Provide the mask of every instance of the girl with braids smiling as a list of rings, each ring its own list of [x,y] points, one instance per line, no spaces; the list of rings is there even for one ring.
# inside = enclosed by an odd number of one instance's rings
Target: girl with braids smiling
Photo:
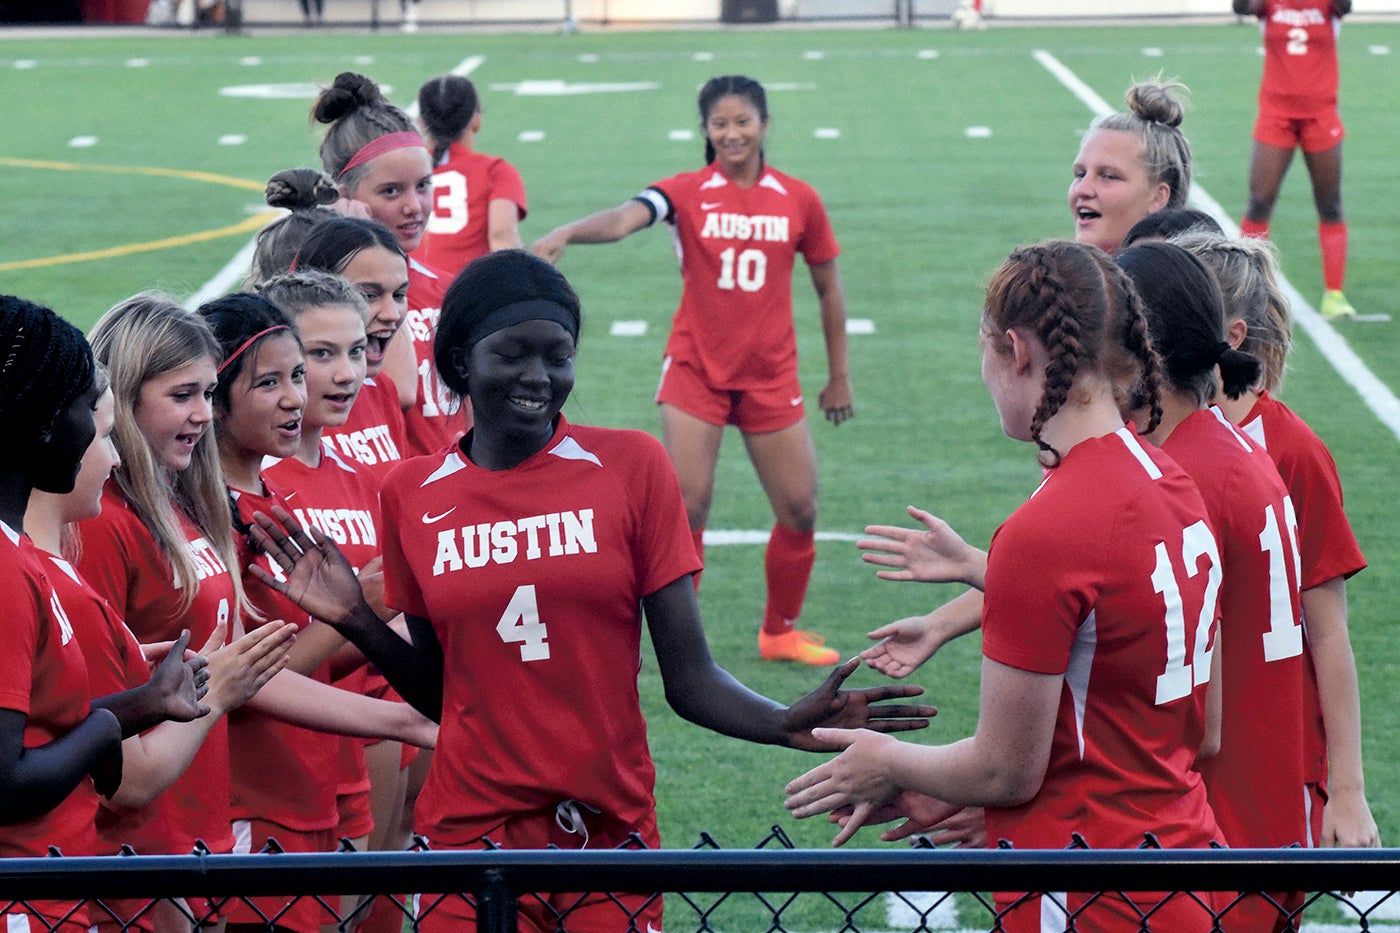
[[[1101,250],[1082,244],[1054,241],[1016,250],[990,279],[981,329],[983,378],[1008,436],[1038,444],[1046,475],[1038,491],[1009,517],[994,536],[986,561],[981,703],[977,731],[967,739],[943,746],[912,745],[864,730],[815,730],[813,736],[841,755],[790,782],[788,806],[799,818],[835,811],[840,845],[865,823],[906,820],[883,836],[894,840],[937,824],[964,806],[984,806],[987,840],[1006,840],[1017,848],[1064,848],[1080,837],[1092,848],[1136,848],[1150,831],[1164,847],[1204,847],[1220,836],[1200,775],[1192,769],[1203,735],[1220,562],[1203,503],[1188,475],[1124,424],[1117,388],[1135,368],[1151,431],[1160,420],[1159,359],[1147,338],[1143,308],[1131,283]],[[1009,931],[1039,928],[1043,910],[1078,910],[1076,924],[1135,930],[1160,897],[1101,896],[1086,906],[1080,894],[1046,900],[999,895],[1000,924]],[[1152,914],[1166,930],[1206,926],[1203,902],[1177,895]]]

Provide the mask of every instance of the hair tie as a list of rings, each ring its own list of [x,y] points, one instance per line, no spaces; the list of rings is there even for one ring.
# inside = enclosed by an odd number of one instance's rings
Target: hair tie
[[[289,330],[291,325],[283,324],[278,324],[267,328],[255,334],[246,340],[236,349],[226,357],[216,370],[216,374],[220,374],[235,360],[257,341],[268,334],[281,330]]]
[[[1220,341],[1215,345],[1213,352],[1213,362],[1218,364],[1224,354],[1233,349],[1229,343],[1225,341]]]
[[[401,131],[387,134],[376,138],[364,146],[354,155],[336,177],[341,180],[352,170],[385,153],[406,148],[426,148],[422,136],[415,131]]]

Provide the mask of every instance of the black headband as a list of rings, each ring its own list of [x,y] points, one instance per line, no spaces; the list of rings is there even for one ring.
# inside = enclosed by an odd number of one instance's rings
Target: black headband
[[[576,340],[578,335],[578,324],[576,318],[556,302],[546,299],[531,299],[505,305],[488,313],[473,325],[468,332],[466,343],[469,348],[493,332],[530,320],[545,320],[557,322]]]

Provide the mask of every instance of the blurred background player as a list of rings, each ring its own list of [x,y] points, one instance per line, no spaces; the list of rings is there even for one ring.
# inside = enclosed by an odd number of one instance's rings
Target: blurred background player
[[[418,93],[419,119],[430,144],[434,164],[432,210],[419,256],[427,265],[453,276],[472,260],[492,250],[523,247],[518,224],[527,214],[525,189],[519,171],[504,159],[475,151],[475,139],[481,127],[482,113],[477,92],[469,78],[445,74],[423,84]]]
[[[706,135],[706,167],[658,182],[628,201],[557,228],[533,244],[534,253],[556,263],[570,243],[611,243],[662,220],[671,226],[678,243],[684,288],[666,348],[656,400],[661,410],[663,440],[678,474],[697,553],[703,562],[703,537],[713,498],[716,467],[725,425],[737,425],[776,519],[765,553],[767,602],[758,639],[761,658],[819,665],[836,664],[841,656],[819,636],[796,628],[814,563],[818,486],[815,449],[805,417],[792,312],[792,275],[797,254],[804,256],[819,300],[830,377],[818,400],[829,421],[837,426],[855,413],[847,349],[845,298],[836,262],[840,250],[820,198],[810,185],[768,167],[763,150],[770,118],[763,87],[750,77],[728,76],[710,79],[698,94],[701,126]]]
[[[1356,314],[1343,292],[1348,246],[1348,231],[1343,212],[1341,190],[1343,125],[1337,108],[1339,79],[1337,41],[1341,18],[1352,10],[1352,0],[1232,0],[1235,14],[1258,16],[1264,43],[1264,64],[1258,99],[1259,105],[1249,169],[1249,198],[1241,229],[1245,236],[1267,238],[1273,209],[1295,149],[1301,149],[1310,178],[1318,219],[1318,235],[1325,289],[1319,311],[1326,317],[1348,317]]]

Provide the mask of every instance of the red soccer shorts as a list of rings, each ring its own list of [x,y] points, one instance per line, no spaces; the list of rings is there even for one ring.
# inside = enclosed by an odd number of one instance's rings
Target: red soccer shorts
[[[765,386],[740,390],[719,389],[711,386],[702,370],[692,364],[667,356],[663,362],[662,375],[655,402],[670,404],[695,417],[714,425],[735,425],[745,434],[769,433],[789,427],[806,417],[801,387],[795,375],[780,376]]]
[[[1276,113],[1261,109],[1254,129],[1253,138],[1259,143],[1285,149],[1301,148],[1305,153],[1323,152],[1340,144],[1345,134],[1337,109],[1333,106],[1306,117]]]

